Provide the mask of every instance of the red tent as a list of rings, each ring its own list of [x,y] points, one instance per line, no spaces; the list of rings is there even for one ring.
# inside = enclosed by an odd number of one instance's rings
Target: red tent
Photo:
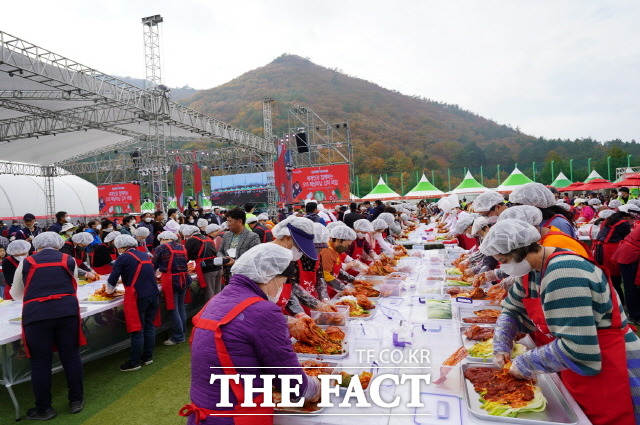
[[[634,174],[627,177],[623,180],[613,184],[618,187],[629,186],[637,187],[640,186],[640,174]]]
[[[575,182],[570,185],[564,188],[561,188],[557,190],[560,191],[577,191],[584,190],[583,188],[582,190],[583,183],[581,182]]]
[[[605,179],[597,178],[583,184],[578,190],[586,190],[591,191],[611,188],[616,186],[615,184]]]

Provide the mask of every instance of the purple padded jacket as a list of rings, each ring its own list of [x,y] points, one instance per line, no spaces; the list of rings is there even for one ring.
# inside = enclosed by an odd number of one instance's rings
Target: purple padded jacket
[[[235,306],[246,299],[257,296],[266,300],[249,306],[238,316],[222,328],[224,342],[231,359],[239,374],[253,374],[258,376],[254,381],[253,388],[262,388],[263,384],[259,374],[302,374],[303,380],[300,389],[300,395],[304,394],[308,384],[308,377],[303,372],[293,350],[285,316],[277,305],[267,300],[264,293],[255,282],[242,275],[235,274],[231,278],[229,284],[205,306],[201,318],[215,320],[220,320]],[[216,410],[231,410],[231,408],[217,408],[216,404],[220,401],[220,381],[216,380],[214,384],[209,383],[211,374],[223,374],[223,369],[211,369],[210,366],[220,366],[214,341],[214,332],[202,329],[195,329],[191,350],[191,381],[190,396],[193,403],[201,408]],[[225,417],[210,417],[200,425],[233,425],[233,418]],[[261,369],[261,367],[296,367],[299,369]],[[191,415],[187,424],[195,424],[195,415]],[[230,401],[235,405],[236,399],[230,389]]]

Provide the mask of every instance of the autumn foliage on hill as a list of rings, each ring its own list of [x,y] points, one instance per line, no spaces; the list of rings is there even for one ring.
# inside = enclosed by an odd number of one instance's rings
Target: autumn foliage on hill
[[[275,99],[273,114],[273,134],[280,135],[288,131],[287,110],[297,104],[311,108],[328,123],[349,121],[354,149],[354,163],[357,175],[388,175],[398,179],[401,172],[406,185],[416,182],[415,172],[425,172],[431,179],[431,170],[435,170],[436,183],[442,185],[447,178],[447,167],[455,171],[454,183],[461,179],[463,167],[471,168],[476,177],[480,166],[484,167],[485,184],[495,186],[497,182],[496,167],[500,163],[505,178],[517,162],[521,170],[530,175],[533,161],[537,162],[538,181],[549,182],[551,177],[549,162],[555,160],[555,173],[562,170],[568,173],[568,169],[560,166],[570,158],[575,158],[576,179],[587,172],[586,158],[593,158],[592,167],[596,167],[606,178],[606,164],[601,161],[609,155],[615,155],[617,167],[630,153],[640,160],[640,145],[634,142],[627,143],[617,140],[603,144],[590,139],[572,140],[550,140],[528,136],[509,126],[499,124],[452,105],[414,96],[408,96],[364,80],[346,75],[338,70],[321,67],[306,59],[293,55],[283,55],[266,66],[252,70],[227,83],[212,89],[198,91],[191,97],[182,101],[191,107],[246,130],[262,136],[262,98],[269,97]]]

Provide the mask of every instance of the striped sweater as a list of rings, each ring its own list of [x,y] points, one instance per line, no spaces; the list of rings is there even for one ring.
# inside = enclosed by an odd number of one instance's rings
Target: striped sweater
[[[611,328],[612,301],[607,279],[601,270],[585,259],[574,255],[564,255],[555,257],[549,261],[544,278],[540,281],[540,273],[530,273],[530,292],[532,297],[540,297],[546,321],[550,331],[556,339],[551,343],[528,352],[515,360],[527,367],[545,372],[555,372],[568,368],[581,375],[595,375],[601,371],[601,358],[597,335],[597,329]],[[640,340],[630,329],[625,336],[629,377],[637,423],[640,423]],[[511,288],[508,296],[503,303],[503,313],[513,318],[518,322],[521,332],[532,332],[537,329],[528,317],[522,301],[524,297],[524,291],[520,278]],[[626,315],[620,305],[623,327],[627,325]]]

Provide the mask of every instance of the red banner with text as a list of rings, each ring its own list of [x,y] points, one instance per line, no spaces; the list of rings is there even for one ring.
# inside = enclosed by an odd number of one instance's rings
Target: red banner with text
[[[350,184],[349,165],[343,164],[341,165],[336,165],[316,167],[309,167],[293,169],[291,173],[291,182],[293,201],[298,201],[310,200],[318,202],[331,202],[350,199]],[[276,182],[278,186],[281,184]]]
[[[115,214],[127,214],[140,212],[140,186],[135,184],[121,184],[119,185],[104,185],[98,186],[99,206],[100,214],[114,215]]]

